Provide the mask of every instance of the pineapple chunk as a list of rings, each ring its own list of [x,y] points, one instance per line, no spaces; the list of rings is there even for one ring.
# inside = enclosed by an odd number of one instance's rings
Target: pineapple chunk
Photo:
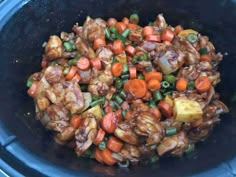
[[[164,101],[168,103],[172,108],[174,104],[173,99],[171,95],[167,95],[164,99]]]
[[[174,116],[177,121],[184,122],[192,122],[197,120],[201,118],[202,118],[203,112],[200,105],[197,101],[190,100],[185,98],[181,98],[175,98],[174,101]]]
[[[82,118],[86,118],[88,113],[92,113],[96,118],[96,119],[100,120],[102,118],[102,114],[101,109],[99,105],[97,105],[89,109],[81,114]]]
[[[117,55],[116,58],[120,63],[125,64],[127,63],[127,57],[125,53],[124,53]]]

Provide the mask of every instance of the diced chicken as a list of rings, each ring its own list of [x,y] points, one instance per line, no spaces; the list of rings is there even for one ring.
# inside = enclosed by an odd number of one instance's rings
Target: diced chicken
[[[51,66],[47,67],[44,73],[44,76],[48,83],[50,83],[50,84],[59,82],[62,78],[63,76],[62,67],[57,65],[55,66]]]
[[[60,38],[58,36],[54,35],[52,36],[50,36],[49,40],[46,45],[45,48],[45,54],[47,59],[50,60],[54,60],[61,57],[62,55],[63,50],[62,46],[62,42]]]
[[[87,57],[91,59],[91,58],[95,58],[95,53],[94,51],[87,42],[83,41],[80,37],[77,37],[75,42],[77,50],[84,56]]]
[[[97,49],[96,52],[96,56],[101,60],[104,65],[109,64],[111,63],[113,55],[113,52],[109,49],[105,47],[101,47]]]

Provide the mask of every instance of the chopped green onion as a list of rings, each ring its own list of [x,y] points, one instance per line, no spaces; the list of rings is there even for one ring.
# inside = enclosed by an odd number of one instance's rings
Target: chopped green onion
[[[78,52],[75,58],[77,59],[81,58],[82,55],[79,53]]]
[[[162,87],[165,88],[165,89],[170,87],[170,84],[166,81],[162,81],[161,84]]]
[[[66,75],[69,73],[70,69],[70,67],[65,67],[63,71],[63,74]]]
[[[115,57],[113,57],[112,64],[113,64],[117,62],[119,62],[119,60]]]
[[[121,74],[121,79],[128,79],[129,78],[129,74],[123,74],[122,76]]]
[[[175,83],[170,83],[170,87],[168,87],[172,89],[175,88]]]
[[[120,108],[120,106],[116,101],[110,100],[109,105],[114,109],[112,110],[116,109],[115,110]]]
[[[155,143],[154,145],[152,145],[150,146],[150,150],[156,150],[157,146]]]
[[[118,78],[118,79],[115,80],[115,87],[118,89],[122,88],[123,84],[122,80]]]
[[[161,91],[154,91],[153,94],[153,98],[157,101],[163,100],[162,99],[163,97],[162,96],[160,92]]]
[[[122,115],[124,119],[125,116],[127,111],[126,110],[122,110]]]
[[[131,17],[129,18],[130,22],[130,23],[137,24],[139,23],[139,18],[138,14],[135,13],[129,16]]]
[[[68,62],[69,65],[77,65],[77,63],[79,59],[78,58],[75,58],[70,60]]]
[[[110,36],[112,40],[116,39],[117,38],[117,34],[111,34]]]
[[[188,154],[194,151],[195,149],[195,145],[193,143],[189,143],[191,144],[188,144],[188,146],[186,150],[184,151],[187,155]]]
[[[174,75],[170,74],[166,75],[165,76],[164,74],[163,79],[169,83],[175,83],[176,79],[176,77]]]
[[[166,130],[166,136],[168,136],[175,135],[177,131],[176,127],[168,127]]]
[[[98,104],[104,104],[105,100],[105,97],[101,97],[103,98],[100,98],[90,103],[90,106],[93,107]]]
[[[145,68],[146,73],[147,72],[148,72],[152,71],[153,67],[152,65]]]
[[[86,84],[80,84],[80,87],[81,91],[86,92],[88,89],[88,85]]]
[[[148,60],[148,54],[145,54],[145,53],[141,55],[140,54],[139,58],[141,61],[145,61]]]
[[[104,110],[101,108],[101,113],[103,117],[105,114]]]
[[[103,140],[102,142],[100,142],[98,146],[100,150],[104,150],[106,148],[106,144]]]
[[[64,42],[63,44],[65,48],[66,51],[72,51],[72,48],[71,43],[67,42]]]
[[[30,77],[27,81],[26,85],[27,87],[31,87],[32,84],[34,80],[31,78]]]
[[[200,55],[208,54],[209,52],[207,48],[205,47],[203,48],[202,48],[198,51]]]
[[[110,32],[108,28],[105,28],[104,33],[105,31],[105,37],[108,39],[110,39],[111,35],[110,37]]]
[[[115,34],[118,33],[118,29],[114,26],[112,26],[109,28],[110,32]]]
[[[127,64],[123,64],[123,71],[121,72],[125,73],[128,72],[129,68],[128,70],[128,65]]]
[[[156,102],[150,102],[149,105],[150,108],[156,108],[157,107],[155,103]]]
[[[132,60],[132,62],[133,64],[137,64],[139,59],[139,56],[135,55]]]
[[[122,36],[125,38],[127,38],[130,32],[130,28],[129,30],[128,28],[124,30],[121,35]]]
[[[140,79],[144,79],[144,76],[142,74],[138,74],[137,78]]]
[[[122,97],[121,98],[125,99],[126,98],[126,94],[124,90],[123,90],[118,94]]]
[[[97,96],[92,95],[92,100],[94,101],[99,99],[103,97]]]
[[[122,168],[127,168],[129,165],[129,161],[127,160],[123,161],[121,161],[120,163],[120,161],[116,164],[120,165],[118,166]]]
[[[155,155],[150,158],[150,162],[153,163],[157,162],[159,159],[160,158],[156,155]]]
[[[195,87],[194,81],[190,81],[189,83],[188,81],[187,89],[193,90]]]
[[[116,102],[119,104],[123,103],[123,99],[118,95],[116,95],[115,98]]]
[[[193,43],[197,42],[198,38],[197,34],[192,33],[188,34],[188,36],[186,37],[187,41],[191,42],[189,43]]]
[[[173,91],[168,91],[163,93],[164,96],[169,95],[171,95]]]
[[[120,40],[124,43],[122,44],[125,44],[126,38],[121,35],[122,34],[117,34],[116,37],[116,39]]]

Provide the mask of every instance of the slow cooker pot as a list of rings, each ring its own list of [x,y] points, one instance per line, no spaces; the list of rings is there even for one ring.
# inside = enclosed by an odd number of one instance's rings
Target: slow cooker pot
[[[100,0],[46,0],[42,1],[32,0],[0,0],[0,7],[0,129],[0,174],[11,176],[82,176],[124,176],[128,177],[159,176],[167,177],[186,176],[220,176],[231,177],[236,175],[236,132],[235,105],[231,100],[236,88],[236,52],[235,48],[236,42],[235,34],[236,4],[234,0],[204,0],[193,1],[151,0],[147,1],[141,0],[120,0],[116,1]],[[210,137],[205,141],[197,145],[197,151],[190,155],[179,158],[162,158],[158,164],[133,166],[129,168],[110,167],[99,164],[93,160],[78,158],[73,151],[55,143],[50,133],[43,128],[39,121],[35,119],[33,100],[26,93],[27,89],[25,85],[27,77],[32,73],[40,69],[41,55],[43,51],[42,44],[53,34],[57,34],[61,31],[71,31],[72,25],[76,22],[82,23],[87,16],[107,18],[112,17],[120,19],[124,16],[128,16],[134,12],[139,13],[141,20],[141,24],[147,24],[149,20],[153,20],[158,13],[163,13],[169,23],[174,25],[181,24],[182,26],[195,29],[209,36],[215,45],[217,50],[222,52],[225,56],[223,61],[220,65],[221,76],[222,80],[217,89],[221,95],[221,99],[230,107],[230,113],[222,116],[221,124],[215,127]]]

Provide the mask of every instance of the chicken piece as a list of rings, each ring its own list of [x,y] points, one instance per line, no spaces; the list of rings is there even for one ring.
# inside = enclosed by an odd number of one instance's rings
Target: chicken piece
[[[36,101],[37,105],[40,111],[45,111],[48,107],[50,104],[49,100],[47,98],[43,97],[39,97],[39,99],[37,96]]]
[[[54,35],[52,37],[51,35],[45,47],[45,55],[48,60],[54,60],[61,57],[63,52],[62,42],[60,38],[58,36]]]
[[[83,39],[87,41],[87,40],[91,42],[91,43],[97,38],[105,38],[105,34],[104,30],[106,26],[106,22],[103,20],[99,18],[95,19],[93,19],[89,17],[87,17],[85,22],[82,28],[81,34],[80,35]]]
[[[91,48],[89,44],[84,41],[79,37],[77,37],[75,42],[77,50],[84,56],[89,58],[92,59],[90,58],[95,58],[95,53],[93,49]]]
[[[63,74],[62,67],[57,65],[53,66],[48,66],[45,71],[44,74],[45,79],[46,79],[49,84],[60,82],[64,75]]]
[[[135,133],[142,136],[147,136],[146,144],[149,145],[157,144],[160,142],[164,135],[164,129],[158,120],[152,116],[152,114],[148,112],[143,112],[139,114],[139,115],[136,119]]]
[[[165,155],[163,154],[170,153],[172,155],[177,156],[181,156],[187,147],[189,142],[185,133],[184,132],[180,132],[177,134],[169,137],[165,137],[161,143],[157,146],[157,151],[160,156]]]
[[[55,121],[59,120],[68,121],[69,119],[69,112],[66,108],[61,105],[55,105],[53,104],[49,106],[46,111],[48,116],[49,116],[50,120]]]
[[[73,33],[61,32],[60,34],[60,38],[64,41],[69,41],[74,39],[75,38],[75,34]]]
[[[79,76],[80,74],[81,80],[78,82],[81,84],[88,84],[92,78],[93,77],[93,73],[91,69],[89,69],[85,71],[79,70],[78,69]]]
[[[106,95],[108,92],[113,81],[113,77],[110,69],[110,65],[107,65],[106,69],[104,71],[100,71],[95,75],[94,76],[90,81],[89,85],[88,86],[88,90],[92,95],[97,96]]]
[[[76,130],[75,135],[76,142],[76,146],[75,150],[78,156],[82,155],[92,144],[95,138],[96,138],[98,126],[96,120],[95,116],[92,114],[87,114],[87,116],[83,121],[79,128]]]
[[[74,113],[82,111],[85,105],[85,101],[81,90],[79,85],[75,82],[71,81],[72,82],[66,82],[63,84],[65,88],[64,104],[67,109],[70,110],[70,111],[73,115]]]
[[[154,26],[157,26],[158,28],[158,32],[159,32],[167,28],[167,26],[168,26],[164,17],[163,14],[158,14],[155,21],[154,22]]]
[[[57,105],[62,103],[64,99],[65,94],[65,90],[63,86],[63,83],[56,83],[54,84],[50,87],[50,88],[45,91],[46,95],[46,96],[52,103],[57,104]]]
[[[196,66],[195,68],[195,65],[192,65],[188,66],[180,68],[180,69],[177,75],[178,78],[184,78],[190,81],[192,81],[196,80],[199,75],[199,71],[198,73]]]
[[[149,41],[145,41],[141,44],[140,48],[141,46],[146,52],[150,52],[156,49],[156,48],[158,44],[155,42]]]
[[[96,51],[96,56],[101,60],[104,65],[106,65],[110,63],[111,63],[113,55],[113,53],[110,49],[103,47],[99,47]]]
[[[137,164],[139,160],[139,158],[141,155],[140,151],[139,151],[138,147],[128,144],[125,144],[122,148],[119,154],[120,154],[123,160],[127,160],[131,162],[133,164]]]
[[[142,33],[142,29],[144,28],[140,27],[138,27],[136,28],[131,30],[129,34],[128,39],[133,42],[137,42],[137,43],[142,41],[143,38]]]

